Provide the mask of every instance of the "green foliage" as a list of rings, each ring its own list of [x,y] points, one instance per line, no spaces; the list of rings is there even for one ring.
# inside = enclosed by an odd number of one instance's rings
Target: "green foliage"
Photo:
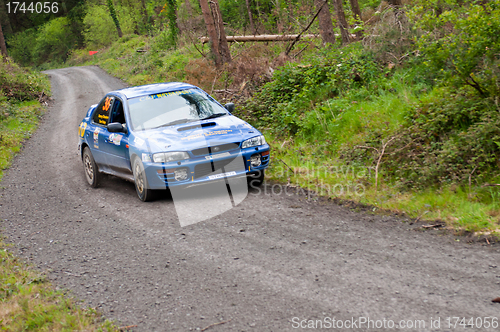
[[[89,47],[97,48],[110,45],[119,38],[116,32],[116,27],[110,15],[107,7],[102,5],[94,5],[89,7],[83,21],[86,27],[86,28],[83,34],[88,48]],[[116,6],[117,17],[119,17],[121,24],[120,26],[124,35],[133,33],[134,25],[134,20],[126,8],[120,6]]]
[[[321,107],[322,103],[332,98],[340,98],[350,89],[368,87],[370,83],[380,72],[380,68],[374,63],[370,54],[363,51],[359,44],[352,44],[344,49],[326,49],[313,58],[306,60],[309,64],[288,64],[278,70],[274,73],[272,81],[264,85],[247,106],[260,121],[272,126],[283,133],[298,134],[304,127],[304,121],[305,113],[317,107]]]
[[[8,52],[11,57],[18,63],[22,65],[27,66],[34,64],[34,49],[33,45],[37,38],[38,34],[37,30],[35,28],[31,28],[15,34],[10,36],[7,40],[9,47]]]
[[[45,62],[61,62],[65,61],[69,53],[77,44],[77,38],[72,32],[70,20],[66,17],[62,17],[51,20],[39,28],[39,30],[29,29],[11,36],[8,41],[9,45],[9,53],[15,60],[23,65],[39,65]]]
[[[24,101],[38,99],[41,97],[42,93],[49,94],[50,89],[50,85],[45,75],[36,72],[23,70],[13,63],[8,63],[0,62],[0,101],[3,99],[14,102],[17,101]]]
[[[387,161],[395,176],[401,183],[414,187],[422,188],[431,184],[442,183],[466,183],[473,172],[475,181],[480,183],[500,173],[497,164],[500,157],[500,148],[496,142],[500,142],[500,113],[493,103],[469,91],[461,91],[457,92],[446,88],[441,88],[420,102],[408,115],[407,124],[402,132],[404,139],[395,145],[404,149]]]
[[[76,39],[71,29],[70,20],[66,17],[60,17],[62,18],[57,18],[50,21],[41,28],[36,39],[36,46],[34,49],[35,58],[34,59],[37,64],[40,64],[44,62],[57,61],[65,61],[70,50],[76,46]]]
[[[416,20],[416,26],[426,32],[418,42],[420,48],[424,53],[428,69],[441,74],[442,81],[446,84],[452,84],[457,87],[467,85],[475,89],[476,93],[483,97],[494,96],[500,96],[500,5],[497,1],[485,2],[470,1],[464,5],[463,1],[448,0],[443,3],[433,1],[423,2],[414,8],[410,15]]]

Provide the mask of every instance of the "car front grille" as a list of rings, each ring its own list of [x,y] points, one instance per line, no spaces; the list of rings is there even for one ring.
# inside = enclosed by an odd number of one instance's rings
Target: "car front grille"
[[[224,168],[223,172],[225,173],[233,171],[245,171],[245,160],[241,157],[240,162],[236,159],[230,159],[218,160],[201,164],[195,165],[195,178],[199,178],[204,177],[223,168]]]
[[[239,148],[239,142],[234,142],[236,143],[230,143],[214,146],[195,149],[190,152],[192,152],[194,156],[199,156],[211,154],[215,154],[221,152],[228,151]]]

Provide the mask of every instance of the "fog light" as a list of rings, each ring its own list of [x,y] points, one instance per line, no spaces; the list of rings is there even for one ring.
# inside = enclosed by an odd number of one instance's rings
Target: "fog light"
[[[174,173],[175,180],[180,181],[186,180],[188,176],[187,171],[188,170],[184,168],[182,169],[176,169]]]
[[[259,154],[255,154],[251,156],[250,161],[252,167],[257,167],[261,165],[261,155]]]

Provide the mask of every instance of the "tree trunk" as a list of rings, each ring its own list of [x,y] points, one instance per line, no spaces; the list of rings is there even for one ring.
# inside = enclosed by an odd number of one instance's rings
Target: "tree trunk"
[[[280,0],[275,0],[276,13],[277,21],[277,29],[279,34],[283,33],[284,29],[282,16],[282,12],[280,2]]]
[[[354,15],[354,19],[355,19],[357,25],[361,25],[362,23],[361,13],[359,5],[358,0],[350,0],[351,8],[352,11]],[[355,33],[358,40],[360,40],[361,39],[363,34],[362,31],[356,31]]]
[[[4,37],[1,22],[0,24],[0,49],[3,59],[4,63],[5,62],[8,55],[7,56],[7,51]]]
[[[217,29],[218,38],[220,55],[223,63],[231,62],[231,57],[229,47],[227,41],[222,18],[218,2],[217,0],[210,0],[210,6],[212,10],[212,14],[214,17],[215,26]]]
[[[193,10],[191,5],[190,0],[185,0],[185,4],[186,10],[190,19],[191,18],[193,17]]]
[[[211,43],[211,49],[214,56],[215,64],[218,68],[222,63],[222,59],[219,50],[219,43],[217,35],[215,28],[215,23],[208,4],[208,0],[199,0],[200,5],[204,18],[205,23],[207,30]]]
[[[345,17],[344,11],[343,9],[342,0],[333,0],[337,16],[337,22],[341,32],[342,42],[342,44],[346,44],[350,42],[350,38],[348,30],[348,24]]]
[[[0,0],[0,7],[1,5],[0,12],[0,22],[2,22],[4,26],[5,32],[5,33],[10,34],[12,34],[13,33],[12,26],[11,27],[9,16],[6,11],[6,7],[3,0]]]
[[[250,28],[252,32],[253,36],[254,35],[256,34],[255,26],[253,21],[253,17],[251,11],[250,0],[246,0],[246,5],[249,18]]]
[[[108,10],[109,8],[111,18],[115,24],[117,30],[118,36],[121,38],[123,36],[122,31],[120,27],[118,19],[116,14],[112,0],[107,0]]]
[[[147,26],[149,22],[149,18],[147,13],[145,1],[143,0],[141,0],[143,20],[145,27]]]
[[[328,0],[315,0],[315,4],[316,8],[319,12],[318,18],[320,31],[324,44],[329,44],[327,43],[334,44],[335,42],[335,37],[333,29],[333,25],[329,8],[328,4]]]
[[[388,3],[393,6],[402,6],[402,1],[400,0],[388,0]]]

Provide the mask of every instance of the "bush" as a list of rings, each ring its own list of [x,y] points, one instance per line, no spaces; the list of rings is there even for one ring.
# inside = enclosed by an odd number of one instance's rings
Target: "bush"
[[[89,7],[83,21],[86,28],[84,32],[84,36],[87,46],[97,48],[110,45],[119,38],[115,25],[107,7],[102,5],[95,5]],[[127,10],[127,9],[120,6],[115,6],[115,8],[121,29],[124,35],[133,33],[135,24],[134,19]]]
[[[36,39],[36,46],[34,50],[34,61],[37,65],[46,62],[64,62],[67,58],[70,51],[76,46],[77,40],[76,36],[72,33],[70,20],[66,17],[62,17],[51,20],[40,29]]]
[[[33,42],[37,40],[38,32],[33,28],[15,34],[10,36],[10,37],[7,41],[9,54],[16,62],[24,66],[28,66],[34,63],[34,53]]]
[[[23,70],[13,63],[6,63],[0,62],[0,92],[1,100],[25,101],[28,100],[39,99],[42,93],[49,94],[50,88],[48,84],[48,81],[44,75],[36,72],[30,72]]]
[[[10,54],[16,61],[24,66],[39,65],[45,62],[64,62],[67,58],[70,52],[77,45],[77,38],[72,32],[70,19],[64,17],[60,17],[49,21],[38,30],[34,29],[28,29],[22,32],[17,33],[8,40]]]
[[[304,113],[313,109],[329,99],[341,96],[350,89],[369,85],[372,80],[383,72],[374,61],[371,54],[364,51],[360,44],[352,44],[341,49],[327,49],[323,53],[308,60],[308,65],[289,63],[275,72],[272,81],[264,85],[256,95],[250,101],[247,106],[255,118],[263,121],[262,125],[271,126],[279,131],[293,135],[298,134],[304,125],[303,119]]]

